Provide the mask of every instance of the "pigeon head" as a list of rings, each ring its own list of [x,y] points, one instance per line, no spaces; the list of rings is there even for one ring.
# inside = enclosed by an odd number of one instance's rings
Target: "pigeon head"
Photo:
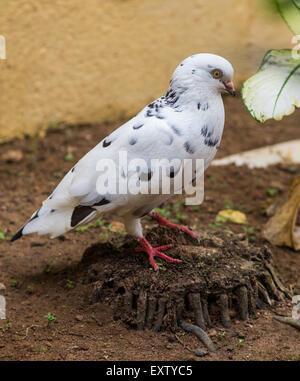
[[[230,93],[231,95],[235,95],[235,91],[233,83],[233,77],[234,71],[232,65],[227,60],[220,56],[212,54],[203,53],[191,56],[182,61],[173,74],[170,85],[173,89],[191,90],[193,92],[210,94],[208,93]]]

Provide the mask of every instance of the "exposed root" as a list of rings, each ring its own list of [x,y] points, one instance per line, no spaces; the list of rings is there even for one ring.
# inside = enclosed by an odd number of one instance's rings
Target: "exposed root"
[[[224,327],[226,328],[230,328],[231,324],[231,318],[230,320],[228,301],[228,296],[224,293],[219,296],[217,303],[219,307],[220,311],[221,321]]]
[[[148,301],[148,305],[146,318],[145,329],[150,330],[152,327],[152,325],[156,309],[157,303],[157,298],[153,296],[150,296]]]
[[[137,302],[137,319],[136,317],[137,323],[137,329],[139,330],[143,330],[144,328],[146,315],[147,301],[147,295],[145,291],[141,291],[138,297]]]
[[[187,296],[189,297],[190,305],[191,305],[194,312],[194,318],[197,325],[201,328],[205,330],[206,328],[205,322],[204,320],[202,306],[201,301],[200,294],[196,293],[191,293]]]
[[[289,317],[287,317],[273,316],[273,319],[282,323],[285,324],[289,325],[297,329],[298,330],[300,330],[300,321],[298,320],[293,319]]]
[[[202,299],[203,316],[205,321],[205,323],[207,327],[208,328],[212,327],[212,325],[209,313],[208,312],[208,306],[207,299]]]
[[[248,310],[248,292],[246,287],[244,286],[242,286],[237,288],[236,292],[238,299],[239,312],[241,320],[248,320],[249,315]]]
[[[214,353],[216,352],[215,346],[214,345],[212,341],[205,331],[196,325],[190,324],[184,321],[181,322],[181,327],[186,331],[192,333],[197,336],[200,341],[208,348],[208,350]]]
[[[159,299],[158,304],[158,310],[156,322],[155,322],[153,330],[154,332],[158,332],[160,329],[162,325],[165,312],[166,306],[166,298],[163,298],[163,297]]]
[[[292,298],[288,290],[284,287],[279,278],[274,268],[271,263],[266,263],[265,266],[270,273],[274,282],[279,290],[284,294],[287,298],[292,299]]]
[[[271,275],[269,272],[265,272],[262,274],[262,278],[265,286],[266,286],[268,293],[272,295],[274,299],[279,300],[284,300],[284,296],[282,294],[278,289],[274,283]]]
[[[127,313],[130,313],[132,311],[133,303],[133,294],[130,292],[126,290],[125,294],[124,295],[124,308]]]
[[[230,316],[237,314],[241,320],[245,321],[259,309],[266,309],[283,302],[288,294],[272,265],[272,254],[266,246],[250,246],[241,234],[236,235],[224,232],[216,234],[203,233],[200,237],[200,244],[196,245],[193,239],[180,234],[171,234],[167,228],[158,227],[151,230],[148,238],[151,243],[160,246],[164,241],[177,245],[172,254],[185,260],[179,268],[170,263],[163,262],[159,276],[150,269],[147,258],[135,252],[136,242],[126,237],[124,242],[113,242],[94,246],[87,250],[82,261],[82,266],[87,274],[86,283],[91,283],[92,302],[101,301],[110,304],[114,307],[114,319],[120,319],[130,327],[141,330],[152,330],[156,332],[167,328],[175,332],[183,325],[207,340],[205,330],[221,322],[226,329],[232,325]]]
[[[266,289],[263,285],[262,283],[258,282],[258,290],[259,294],[264,302],[268,304],[270,306],[272,306],[272,300],[271,300],[269,295]]]

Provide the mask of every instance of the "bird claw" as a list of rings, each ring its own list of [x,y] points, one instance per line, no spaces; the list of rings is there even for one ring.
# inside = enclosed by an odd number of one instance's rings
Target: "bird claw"
[[[157,273],[159,272],[159,268],[154,259],[155,255],[156,256],[165,260],[168,262],[173,263],[181,263],[182,261],[178,259],[174,259],[174,258],[168,256],[159,250],[166,250],[174,246],[171,244],[169,244],[161,246],[155,248],[151,246],[149,242],[148,242],[144,237],[140,239],[141,247],[136,248],[136,251],[144,251],[149,255],[149,259],[152,266],[155,272]]]
[[[200,240],[198,236],[194,233],[190,227],[184,226],[177,224],[175,224],[169,221],[163,217],[158,213],[153,211],[150,215],[151,217],[157,221],[159,225],[169,227],[173,229],[174,230],[178,231],[178,230],[182,231],[186,233],[194,239],[196,239],[199,244],[200,242]]]
[[[153,248],[153,249],[161,251],[159,250],[166,250],[175,246],[172,244],[168,244],[160,246]],[[143,247],[138,247],[134,250],[137,252],[140,252],[145,251],[147,250]]]
[[[198,244],[200,242],[199,238],[189,227],[180,225],[176,225],[177,229],[182,231],[186,233],[194,239],[197,240]]]

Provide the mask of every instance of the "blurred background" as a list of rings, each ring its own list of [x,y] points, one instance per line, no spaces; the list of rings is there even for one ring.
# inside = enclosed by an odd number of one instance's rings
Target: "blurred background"
[[[279,14],[273,0],[22,0],[0,0],[0,297],[6,295],[6,319],[0,318],[0,360],[197,360],[192,351],[200,346],[198,339],[190,334],[182,333],[174,339],[170,332],[137,331],[114,319],[113,303],[105,297],[101,303],[90,303],[104,278],[114,272],[135,278],[148,264],[148,257],[132,250],[128,266],[121,265],[118,256],[125,240],[125,227],[117,216],[106,214],[54,240],[44,236],[31,235],[12,244],[10,239],[41,204],[75,163],[101,140],[151,101],[166,92],[172,72],[183,59],[195,53],[208,52],[222,55],[232,63],[235,69],[235,86],[239,91],[244,81],[256,73],[266,51],[272,49],[292,48],[292,33]],[[300,154],[294,161],[294,154],[300,151],[299,131],[300,109],[278,121],[271,119],[262,124],[253,119],[244,106],[239,92],[237,97],[224,96],[226,119],[222,143],[213,163],[205,173],[205,200],[200,206],[185,206],[184,197],[176,197],[160,206],[159,213],[173,222],[190,226],[196,233],[217,235],[211,250],[219,250],[221,237],[232,237],[234,244],[224,247],[226,255],[240,253],[241,263],[250,263],[249,247],[255,246],[264,260],[271,254],[280,279],[291,295],[300,295],[300,212]],[[249,321],[241,321],[234,301],[230,310],[232,328],[221,328],[216,305],[210,308],[216,324],[207,332],[218,349],[212,360],[300,360],[299,339],[294,328],[272,320],[275,307],[262,309]],[[214,279],[222,279],[222,290],[216,286],[216,294],[227,292],[230,283],[236,285],[235,270],[207,258]],[[280,158],[275,165],[252,168],[248,155],[242,167],[219,162],[239,155],[251,149],[251,159],[274,157],[275,150]],[[286,242],[267,243],[264,237],[265,225],[279,214],[277,229],[268,229],[276,239],[285,233]],[[144,230],[155,243],[156,237],[151,218],[143,219]],[[291,316],[293,304],[281,303],[275,303],[281,316]],[[168,264],[164,261],[161,265],[161,279],[171,280]],[[284,154],[273,149],[275,145],[291,141]],[[6,39],[6,59],[1,59],[1,35]],[[262,106],[271,97],[263,96],[258,86],[252,86],[260,96]],[[180,242],[179,249],[171,249],[179,258],[184,256]],[[107,289],[119,288],[110,277]],[[268,149],[267,154],[257,154],[257,148]],[[109,263],[105,260],[108,247],[111,254]],[[137,284],[137,295],[144,286],[144,279],[142,285]],[[176,232],[171,242],[180,240]],[[243,272],[240,280],[248,284]],[[205,243],[200,253],[207,253]],[[293,244],[297,235],[299,247]],[[286,0],[287,7],[293,0]]]
[[[220,54],[231,61],[236,71],[235,80],[237,88],[256,71],[266,50],[273,48],[290,48],[291,33],[276,11],[271,0],[217,0],[210,2],[203,0],[84,0],[0,0],[0,34],[6,38],[6,60],[0,60],[0,143],[16,137],[42,135],[48,128],[59,127],[69,124],[98,123],[123,119],[133,115],[148,102],[158,97],[167,89],[170,75],[182,59],[194,53],[205,52]]]

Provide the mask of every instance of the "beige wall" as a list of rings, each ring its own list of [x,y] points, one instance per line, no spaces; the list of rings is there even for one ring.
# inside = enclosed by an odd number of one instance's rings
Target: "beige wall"
[[[28,134],[42,133],[48,128],[64,122],[70,123],[95,122],[115,119],[132,115],[152,99],[161,95],[167,88],[171,72],[183,58],[197,52],[213,52],[224,56],[232,62],[236,70],[236,80],[238,84],[255,71],[265,51],[270,48],[290,47],[291,34],[280,18],[265,20],[257,11],[254,0],[36,0],[0,0],[0,35],[5,35],[7,46],[7,60],[0,60],[0,142]]]

